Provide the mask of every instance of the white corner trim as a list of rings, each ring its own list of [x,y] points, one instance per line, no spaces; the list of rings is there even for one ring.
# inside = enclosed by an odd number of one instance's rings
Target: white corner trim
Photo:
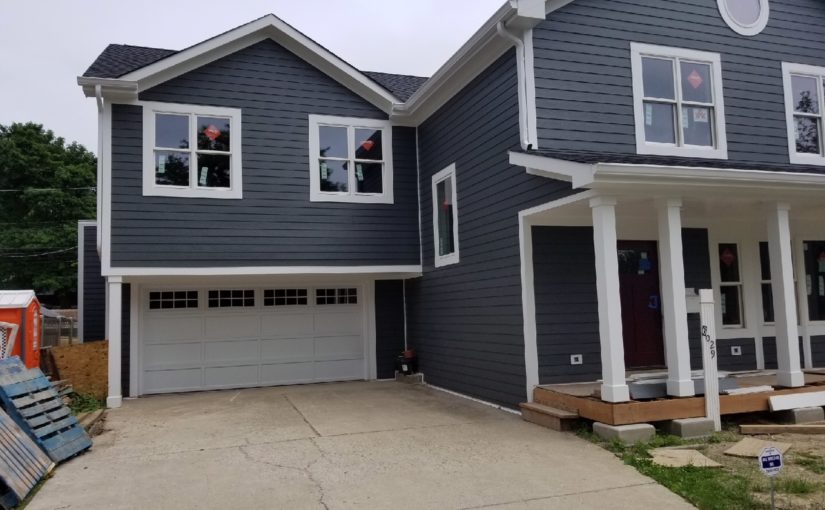
[[[525,30],[523,35],[524,55],[524,80],[525,102],[527,129],[527,140],[533,150],[539,149],[539,141],[537,123],[536,83],[535,74],[534,47],[533,29]]]
[[[97,223],[98,235],[100,236],[101,250],[100,256],[102,276],[106,276],[111,265],[111,245],[112,231],[111,227],[112,205],[112,103],[104,99],[104,106],[101,127],[103,133],[101,137],[102,145],[98,150],[103,161],[100,179],[98,183],[98,192],[102,195],[101,202],[102,210],[98,212]],[[108,324],[108,314],[106,314],[107,319],[106,324]],[[105,333],[108,334],[108,325]],[[108,293],[108,284],[106,288]]]
[[[400,265],[398,266],[259,266],[215,267],[117,267],[109,268],[109,272],[103,275],[112,278],[120,276],[237,276],[260,275],[348,275],[371,274],[383,274],[402,275],[411,277],[420,276],[422,272],[422,265]]]
[[[770,8],[768,0],[759,0],[760,6],[760,15],[754,23],[749,24],[745,24],[738,21],[728,8],[728,4],[730,0],[718,0],[718,7],[721,15],[726,24],[735,32],[744,36],[753,36],[762,32],[767,25],[770,17]]]
[[[520,211],[519,216],[519,234],[520,270],[522,299],[525,370],[526,382],[526,402],[533,402],[534,388],[540,384],[538,355],[534,271],[533,259],[532,226],[528,216]]]
[[[728,159],[727,146],[723,80],[722,82],[721,59],[720,54],[695,50],[660,46],[631,42],[631,60],[636,144],[637,154],[662,155],[717,159]],[[675,103],[677,120],[675,127],[676,138],[680,140],[681,124],[678,120],[681,116],[681,86],[679,61],[684,60],[703,62],[711,65],[713,88],[713,99],[715,146],[713,147],[645,142],[645,120],[642,58],[647,56],[674,59],[674,78],[676,98]]]
[[[459,263],[460,259],[459,250],[459,233],[458,210],[456,168],[455,162],[432,176],[432,193],[431,197],[433,218],[434,266],[437,268]],[[452,200],[453,208],[452,212],[453,220],[453,231],[454,251],[447,255],[439,255],[439,240],[438,209],[439,206],[437,198],[437,185],[449,179],[452,181]]]
[[[308,118],[309,126],[309,140],[310,202],[334,202],[355,203],[394,204],[394,183],[392,123],[388,120],[331,116],[310,114]],[[382,133],[382,156],[383,160],[382,193],[356,193],[356,178],[354,170],[348,172],[348,192],[325,192],[320,190],[320,134],[318,129],[322,126],[330,126],[346,128],[348,135],[348,161],[355,161],[355,129],[363,128],[368,129],[380,129]]]
[[[368,280],[363,283],[362,292],[364,304],[364,313],[366,322],[365,333],[365,379],[371,381],[377,379],[377,355],[376,348],[377,344],[376,301],[375,280]]]
[[[818,80],[819,104],[825,105],[825,93],[823,87],[825,80],[825,67],[820,67],[793,63],[783,62],[782,67],[788,146],[790,163],[795,164],[825,166],[825,155],[820,148],[820,154],[805,154],[796,152],[796,133],[794,117],[794,102],[792,82],[792,75],[802,75],[814,78]],[[825,126],[825,122],[820,121],[820,130]],[[820,145],[824,133],[820,131]],[[821,110],[819,119],[824,118]]]
[[[423,224],[422,217],[421,182],[420,157],[419,140],[419,128],[415,127],[416,157],[416,180],[417,202],[419,237],[419,263],[423,265]]]
[[[240,109],[197,105],[154,102],[137,102],[143,109],[143,196],[155,196],[193,198],[242,199],[242,113]],[[189,148],[180,150],[190,155],[190,186],[178,186],[158,185],[155,181],[155,115],[165,113],[189,116]],[[230,188],[208,188],[198,186],[197,143],[197,116],[229,117],[231,134],[230,149]]]
[[[141,374],[139,342],[140,336],[140,286],[133,281],[130,285],[130,324],[129,339],[130,359],[129,386],[129,397],[134,398],[140,396],[140,372]]]
[[[400,102],[392,94],[347,63],[274,15],[269,14],[263,17],[190,47],[147,66],[120,77],[118,82],[137,82],[139,91],[147,89],[265,39],[270,38],[387,113],[392,110],[392,104]]]

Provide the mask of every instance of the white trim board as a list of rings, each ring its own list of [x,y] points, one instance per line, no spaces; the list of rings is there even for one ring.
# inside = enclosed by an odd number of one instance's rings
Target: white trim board
[[[796,409],[810,407],[820,407],[825,406],[825,391],[817,392],[790,394],[773,396],[769,397],[770,409],[772,412]]]
[[[389,274],[413,277],[422,275],[422,267],[418,265],[406,265],[404,266],[242,266],[220,267],[110,267],[104,276],[232,276],[255,275],[332,275]]]

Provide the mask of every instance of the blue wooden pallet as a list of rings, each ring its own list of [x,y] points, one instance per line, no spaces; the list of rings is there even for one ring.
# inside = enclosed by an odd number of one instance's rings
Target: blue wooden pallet
[[[60,462],[91,448],[91,440],[85,430],[80,425],[40,369],[27,369],[17,357],[0,360],[0,403],[9,415],[49,456],[55,462]]]
[[[54,467],[54,463],[26,433],[4,412],[0,409],[0,479],[5,485],[6,491],[0,490],[0,506],[7,509],[16,507],[31,491],[43,477]]]

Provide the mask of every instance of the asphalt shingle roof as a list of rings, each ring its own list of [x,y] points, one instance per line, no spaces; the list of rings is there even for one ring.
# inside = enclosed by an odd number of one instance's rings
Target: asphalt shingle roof
[[[128,73],[144,67],[179,52],[173,50],[118,44],[110,44],[104,50],[84,73],[84,77],[107,78],[118,78]],[[407,101],[428,78],[423,77],[374,72],[363,72],[367,77],[390,92],[401,101]]]
[[[623,153],[571,150],[530,150],[521,152],[550,158],[587,164],[610,163],[645,165],[672,166],[714,168],[765,171],[819,174],[825,173],[825,168],[816,166],[779,163],[774,164],[758,163],[733,159],[724,160],[670,156],[646,155]]]

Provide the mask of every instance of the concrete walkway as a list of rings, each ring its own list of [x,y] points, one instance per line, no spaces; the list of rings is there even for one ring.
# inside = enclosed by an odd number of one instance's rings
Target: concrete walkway
[[[148,397],[125,402],[123,408],[109,412],[105,433],[95,438],[94,450],[59,467],[27,510],[164,509],[449,509],[642,508],[675,509],[693,508],[680,498],[626,466],[609,453],[570,434],[557,433],[522,421],[520,417],[430,389],[391,382],[364,383],[360,382]]]

